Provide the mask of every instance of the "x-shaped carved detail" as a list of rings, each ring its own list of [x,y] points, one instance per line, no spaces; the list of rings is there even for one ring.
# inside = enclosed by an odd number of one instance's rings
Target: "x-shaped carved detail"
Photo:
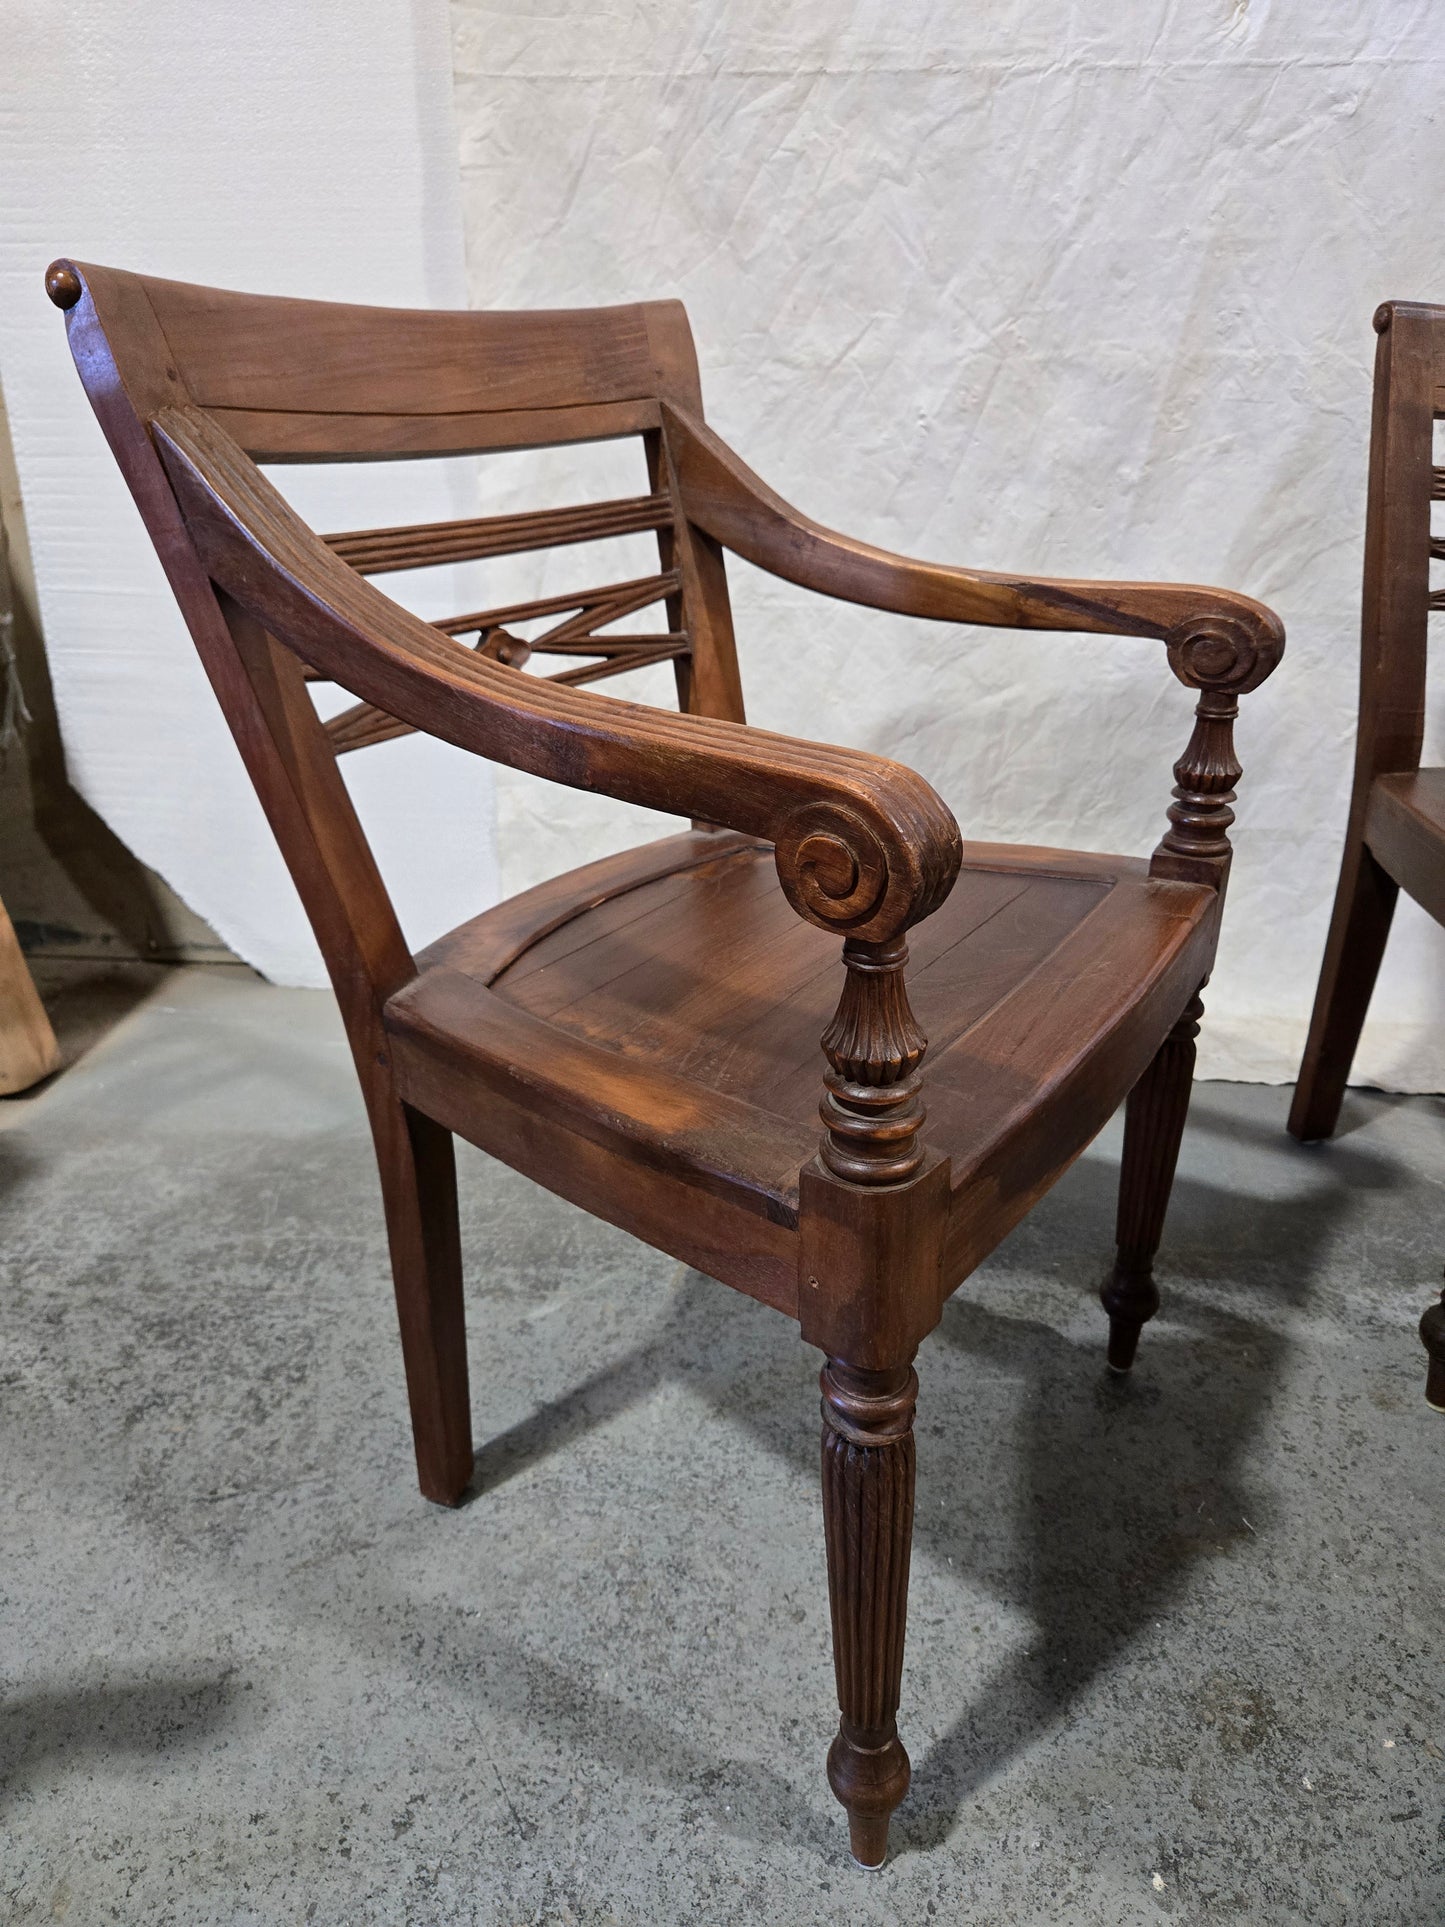
[[[555,672],[546,679],[577,686],[690,654],[690,640],[684,631],[598,634],[602,629],[680,592],[680,574],[672,569],[653,576],[557,596],[547,597],[439,620],[432,625],[455,639],[474,634],[477,653],[519,671],[533,655],[592,658]],[[411,726],[366,703],[359,703],[333,717],[325,726],[335,752],[339,754],[411,733]],[[564,618],[531,640],[518,636],[506,625],[537,620],[556,615]]]

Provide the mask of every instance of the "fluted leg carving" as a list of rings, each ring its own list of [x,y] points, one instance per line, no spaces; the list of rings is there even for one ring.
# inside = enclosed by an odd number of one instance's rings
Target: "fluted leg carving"
[[[861,1371],[831,1359],[820,1374],[823,1397],[822,1487],[840,1726],[827,1758],[831,1790],[848,1811],[852,1855],[865,1868],[881,1867],[886,1856],[890,1815],[909,1789],[910,1764],[895,1727],[903,1659],[914,1502],[915,1452],[912,1427],[918,1380],[910,1365],[887,1371]]]
[[[1429,1406],[1445,1413],[1445,1292],[1441,1301],[1427,1309],[1420,1322],[1419,1333],[1428,1355],[1426,1398]]]
[[[1127,1100],[1116,1234],[1118,1250],[1113,1271],[1100,1292],[1110,1322],[1108,1365],[1117,1372],[1127,1372],[1133,1364],[1142,1327],[1158,1311],[1160,1299],[1153,1275],[1153,1260],[1160,1242],[1190,1098],[1202,1002],[1196,994]]]

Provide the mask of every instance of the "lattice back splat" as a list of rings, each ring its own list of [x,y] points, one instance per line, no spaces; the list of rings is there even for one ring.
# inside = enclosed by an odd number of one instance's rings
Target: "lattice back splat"
[[[547,680],[577,686],[670,660],[676,665],[680,707],[690,707],[692,642],[684,623],[685,596],[681,569],[665,566],[656,575],[518,602],[432,621],[432,625],[453,638],[476,638],[471,646],[486,658],[520,670],[532,656],[570,658],[570,666],[550,672]],[[646,496],[511,515],[334,534],[324,539],[336,554],[367,576],[440,564],[496,558],[656,530],[664,558],[673,550],[673,509],[669,494],[659,489]],[[364,702],[333,716],[325,730],[338,754],[409,733],[411,726]],[[667,604],[669,627],[665,632],[619,633],[612,626],[661,603]],[[525,639],[510,626],[558,617],[541,634]]]
[[[544,679],[569,686],[596,682],[654,662],[673,661],[682,711],[741,723],[744,713],[721,548],[684,514],[663,420],[668,406],[702,414],[696,354],[684,309],[673,300],[602,309],[470,314],[352,307],[207,289],[99,268],[86,268],[85,297],[71,314],[71,342],[85,372],[107,362],[110,336],[123,335],[128,347],[123,381],[91,386],[101,420],[143,508],[176,522],[167,485],[142,426],[166,407],[201,412],[255,462],[276,465],[476,454],[611,440],[642,440],[649,493],[574,507],[334,534],[327,545],[362,575],[507,556],[655,531],[659,574],[461,614],[434,626],[492,662],[519,669],[534,655],[564,662]],[[359,704],[325,725],[325,739],[337,754],[407,732],[408,726],[369,704]],[[651,634],[624,625],[661,602],[667,628]],[[188,568],[179,527],[165,558],[173,579]],[[181,600],[194,629],[201,585],[193,581]],[[514,627],[549,618],[543,633],[523,638]],[[59,271],[58,296],[67,297],[69,268]]]

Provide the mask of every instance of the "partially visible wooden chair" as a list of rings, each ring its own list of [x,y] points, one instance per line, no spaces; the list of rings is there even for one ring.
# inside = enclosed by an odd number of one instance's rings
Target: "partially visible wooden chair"
[[[1128,1096],[1116,1263],[1104,1290],[1111,1365],[1124,1371],[1159,1298],[1151,1275],[1187,1108],[1202,987],[1213,961],[1229,857],[1236,699],[1268,676],[1283,649],[1281,625],[1257,602],[1208,588],[1028,580],[915,563],[831,534],[774,496],[705,425],[689,325],[678,303],[524,314],[383,311],[225,293],[60,261],[48,273],[84,384],[161,557],[328,961],[370,1114],[383,1186],[421,1490],[444,1504],[460,1500],[473,1465],[451,1133],[458,1132],[548,1187],[789,1316],[822,1352],[824,1517],[841,1722],[828,1762],[858,1861],[877,1866],[910,1771],[897,1729],[913,1507],[915,1353],[953,1290],[1062,1173]],[[1163,840],[1150,860],[961,843],[952,815],[921,777],[884,758],[763,733],[744,724],[722,551],[829,595],[940,620],[1154,638],[1198,701]],[[480,915],[412,958],[337,771],[337,754],[413,727],[536,774],[694,819],[694,829],[569,874]],[[640,436],[647,492],[602,505],[320,537],[303,525],[255,464],[457,453]],[[380,594],[367,575],[656,530],[658,574],[426,624]],[[663,658],[676,664],[680,714],[608,699],[576,685]],[[358,705],[323,725],[306,680],[338,682]],[[568,664],[550,678],[520,673],[530,653]],[[631,629],[635,613],[660,602],[666,631]]]
[[[56,1040],[5,907],[0,902],[0,1097],[24,1091],[55,1071],[61,1060]],[[0,765],[28,719],[15,663],[12,636],[14,620],[8,541],[4,524],[0,522]]]
[[[1431,534],[1431,502],[1445,498],[1445,469],[1433,463],[1434,422],[1445,413],[1445,307],[1391,301],[1376,311],[1377,341],[1363,577],[1359,721],[1353,790],[1340,876],[1307,1042],[1288,1123],[1292,1135],[1306,1142],[1332,1135],[1386,945],[1399,889],[1403,888],[1439,922],[1445,925],[1445,768],[1421,769],[1429,612],[1445,608],[1445,591],[1430,588],[1430,560],[1445,559],[1445,540]],[[1444,1300],[1426,1311],[1420,1330],[1429,1357],[1427,1400],[1445,1411],[1445,1304]]]
[[[59,1068],[60,1053],[51,1024],[39,996],[5,908],[0,903],[0,1097],[28,1089]]]

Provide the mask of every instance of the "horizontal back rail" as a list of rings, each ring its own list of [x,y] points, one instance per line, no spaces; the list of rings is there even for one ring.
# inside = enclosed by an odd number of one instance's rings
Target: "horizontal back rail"
[[[685,312],[679,301],[654,301],[601,308],[522,311],[435,311],[354,305],[209,288],[60,259],[47,272],[47,288],[59,307],[74,311],[89,299],[97,316],[125,340],[127,400],[142,420],[162,405],[184,402],[204,408],[258,462],[295,462],[452,455],[610,439],[657,430],[660,396],[701,406],[697,361]]]
[[[456,412],[443,410],[408,414],[356,411],[347,413],[214,408],[207,411],[256,461],[272,465],[447,457],[616,440],[657,429],[661,415],[655,398],[617,403],[529,410]]]
[[[323,538],[338,556],[360,572],[369,575],[567,546],[672,526],[672,511],[668,496],[659,492],[647,496],[491,517],[329,534]]]
[[[139,276],[173,356],[177,374],[196,403],[205,408],[337,414],[493,413],[639,400],[672,385],[666,322],[682,319],[679,303],[629,304],[609,308],[454,312],[361,306],[212,289]],[[658,308],[677,309],[676,315],[658,316]]]

